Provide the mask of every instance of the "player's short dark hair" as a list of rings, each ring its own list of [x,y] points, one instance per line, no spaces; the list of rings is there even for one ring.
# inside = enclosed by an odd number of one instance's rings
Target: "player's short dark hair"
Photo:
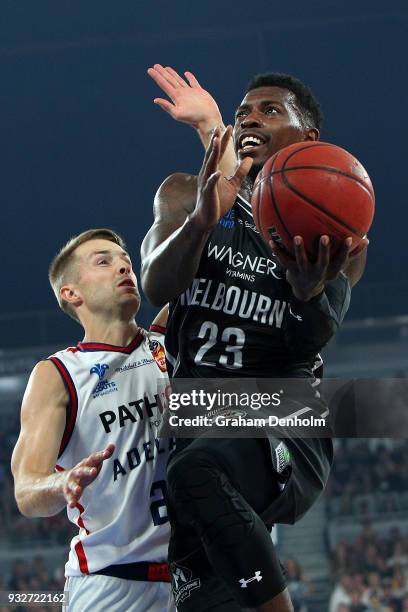
[[[64,283],[69,282],[76,276],[75,265],[75,250],[82,244],[91,240],[98,239],[103,239],[113,242],[125,250],[126,246],[124,240],[117,233],[110,229],[104,228],[86,230],[80,234],[73,237],[64,245],[53,259],[49,268],[49,280],[58,302],[62,310],[77,321],[78,319],[74,309],[60,296],[60,290]]]
[[[302,113],[308,127],[313,127],[319,129],[323,119],[323,115],[318,101],[313,94],[310,88],[298,79],[290,75],[282,73],[269,72],[256,75],[250,81],[247,88],[247,92],[260,87],[279,87],[287,89],[292,92],[296,97],[299,109]]]

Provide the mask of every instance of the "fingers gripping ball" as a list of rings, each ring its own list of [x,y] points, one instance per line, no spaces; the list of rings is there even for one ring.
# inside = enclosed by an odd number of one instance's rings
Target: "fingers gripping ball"
[[[323,142],[304,141],[289,146],[279,151],[267,161],[258,175],[253,189],[252,204],[255,222],[264,239],[268,242],[272,239],[293,255],[293,237],[299,235],[303,237],[307,254],[312,258],[316,258],[320,236],[326,235],[330,236],[331,252],[335,253],[347,237],[352,237],[352,252],[361,245],[371,225],[374,214],[375,199],[373,187],[367,172],[358,160],[345,150],[332,144]]]

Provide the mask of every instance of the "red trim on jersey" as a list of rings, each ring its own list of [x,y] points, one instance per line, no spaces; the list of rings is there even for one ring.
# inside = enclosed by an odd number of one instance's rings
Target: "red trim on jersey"
[[[171,582],[171,577],[170,572],[168,564],[165,562],[163,563],[148,563],[147,580],[150,581],[156,581]]]
[[[89,573],[88,565],[82,541],[79,541],[75,546],[75,550],[78,558],[79,564],[80,569],[82,573],[87,574]],[[88,536],[90,532],[86,528],[84,524],[83,519],[81,515],[85,510],[83,506],[78,502],[75,506],[79,511],[79,516],[77,519],[77,523],[79,527],[85,530]]]
[[[139,331],[135,338],[131,342],[128,346],[124,347],[101,343],[90,342],[86,343],[79,342],[77,345],[79,351],[83,352],[102,351],[106,351],[119,352],[129,354],[135,350],[142,342],[145,336]]]
[[[149,331],[154,332],[156,332],[164,335],[166,331],[166,328],[162,326],[153,324],[149,327]]]
[[[90,531],[85,527],[82,516],[81,516],[85,511],[84,507],[78,502],[75,506],[79,511],[80,514],[77,520],[77,523],[79,527],[85,530],[87,535],[89,535]],[[56,464],[55,469],[60,472],[66,470],[63,467]]]
[[[75,550],[77,555],[81,572],[87,574],[89,573],[87,560],[86,557],[82,542],[80,540],[75,546]],[[80,515],[77,519],[77,523],[79,527],[85,530],[87,535],[91,532],[85,527],[83,519],[81,516],[85,510],[83,506],[78,502],[75,507],[79,510]],[[56,463],[55,469],[60,472],[66,469]]]
[[[80,540],[75,546],[75,550],[78,558],[80,571],[85,574],[89,574],[89,572],[87,560],[83,546],[82,542]]]
[[[81,514],[83,514],[85,510],[83,506],[78,502],[75,507],[79,510],[80,514],[80,515],[77,520],[77,523],[79,527],[85,530],[87,535],[91,534],[90,533],[90,532],[85,526]]]
[[[67,389],[69,396],[69,402],[67,406],[65,427],[59,451],[58,458],[61,456],[67,446],[72,434],[76,420],[78,408],[78,399],[76,389],[72,379],[67,369],[60,359],[54,357],[50,357],[49,360],[55,365],[61,376]]]

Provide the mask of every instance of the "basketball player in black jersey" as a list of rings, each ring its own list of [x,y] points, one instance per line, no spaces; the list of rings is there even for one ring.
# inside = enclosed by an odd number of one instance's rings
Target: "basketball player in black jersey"
[[[364,268],[366,249],[350,254],[351,239],[346,239],[340,252],[331,258],[329,236],[321,236],[317,262],[308,261],[301,237],[294,237],[295,258],[291,258],[274,244],[272,252],[260,237],[253,223],[250,201],[252,183],[266,159],[288,144],[318,139],[321,116],[318,105],[309,88],[293,77],[273,73],[254,78],[237,110],[231,147],[230,128],[225,129],[215,102],[190,72],[186,73],[188,84],[174,70],[157,65],[148,72],[173,101],[158,99],[154,101],[175,118],[193,125],[206,145],[212,132],[199,177],[182,174],[171,175],[159,188],[155,201],[155,220],[142,245],[142,284],[147,297],[158,306],[171,301],[166,347],[173,377],[308,377],[312,383],[320,349],[332,338],[347,311],[351,288],[360,278]],[[210,439],[181,440],[168,465],[169,502],[173,528],[169,551],[175,599],[180,612],[255,610],[281,612],[293,610],[268,529],[274,523],[292,523],[301,518],[325,487],[332,459],[332,446],[329,439],[275,439],[268,433],[265,439]],[[327,410],[322,401],[309,388],[308,409],[322,416]],[[303,408],[294,398],[286,398],[287,415]],[[286,464],[279,463],[283,448]],[[238,168],[231,172],[237,154]]]

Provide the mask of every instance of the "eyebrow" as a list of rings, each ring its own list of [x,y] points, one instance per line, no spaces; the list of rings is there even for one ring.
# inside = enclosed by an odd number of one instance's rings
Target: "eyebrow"
[[[268,106],[266,105],[273,104],[278,105],[282,107],[284,107],[284,105],[281,101],[270,99],[266,100],[262,100],[260,104],[263,106]],[[247,103],[241,105],[237,108],[235,112],[238,112],[239,110],[243,110],[251,108],[253,105]]]
[[[95,251],[90,254],[89,257],[92,257],[96,255],[112,255],[112,251],[110,250],[97,250],[99,251]],[[125,256],[129,258],[130,260],[130,256],[129,253],[124,250],[122,250],[120,254]]]

